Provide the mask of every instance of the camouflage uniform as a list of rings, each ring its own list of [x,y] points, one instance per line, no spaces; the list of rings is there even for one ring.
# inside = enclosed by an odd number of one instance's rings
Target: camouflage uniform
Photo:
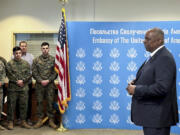
[[[7,62],[4,58],[0,56],[0,62],[1,60],[4,64],[6,68]]]
[[[32,69],[32,73],[33,77],[36,81],[35,89],[36,89],[37,107],[37,114],[38,118],[42,119],[44,117],[43,110],[43,102],[44,98],[46,98],[47,104],[46,109],[46,113],[49,118],[53,118],[53,105],[52,105],[54,100],[55,90],[54,80],[56,79],[57,75],[55,71],[54,72],[54,68],[55,58],[54,57],[50,55],[44,56],[45,55],[40,55],[40,56],[36,58],[33,60]],[[42,86],[41,83],[42,80],[48,80],[50,81],[48,85],[46,86]]]
[[[1,114],[3,106],[3,87],[2,89],[4,81],[6,74],[5,67],[4,63],[0,60],[0,80],[1,84],[0,91],[0,117],[1,119]]]
[[[26,119],[27,111],[28,93],[28,84],[30,77],[31,79],[30,67],[29,63],[24,60],[17,60],[13,59],[7,63],[7,77],[9,78],[8,93],[8,113],[7,119],[10,121],[13,121],[14,119],[14,112],[16,104],[17,99],[19,99],[20,112],[20,116],[21,120],[25,120]],[[18,80],[23,80],[24,86],[22,87],[18,86],[16,82]]]

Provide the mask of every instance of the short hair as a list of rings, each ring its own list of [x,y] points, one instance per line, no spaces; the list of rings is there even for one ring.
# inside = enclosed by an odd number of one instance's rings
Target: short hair
[[[13,53],[16,53],[14,52],[18,51],[22,49],[18,46],[15,46],[13,49]]]
[[[154,32],[152,33],[156,34],[156,36],[161,36],[159,37],[164,38],[164,34],[163,30],[162,30],[159,28],[154,28],[149,31]]]
[[[50,46],[48,42],[44,42],[41,44],[41,48],[43,46],[48,46],[49,47]]]
[[[164,44],[164,31],[159,28],[154,28],[152,29],[148,32],[153,32],[158,39],[162,40],[161,44]]]
[[[26,43],[27,46],[27,42],[25,41],[21,41],[20,43],[19,41],[19,46],[21,46],[21,43]]]

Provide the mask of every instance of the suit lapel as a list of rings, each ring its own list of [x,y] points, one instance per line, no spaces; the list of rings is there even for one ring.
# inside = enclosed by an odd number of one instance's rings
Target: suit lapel
[[[142,64],[137,73],[135,83],[137,81],[140,76],[145,65],[148,64],[152,63],[156,58],[159,54],[160,55],[163,50],[167,48],[163,47],[155,53],[155,55],[151,57],[147,63],[146,62],[146,61]]]
[[[138,71],[136,77],[137,79],[140,75],[143,67],[144,67],[146,60],[141,66]]]
[[[140,76],[142,72],[142,70],[146,62],[145,60],[144,62],[139,69],[136,75],[136,78],[134,82],[135,84],[136,82]]]

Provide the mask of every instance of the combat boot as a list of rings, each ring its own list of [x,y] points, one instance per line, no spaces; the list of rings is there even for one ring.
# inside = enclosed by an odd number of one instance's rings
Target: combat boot
[[[40,128],[43,124],[42,119],[39,119],[37,123],[32,127],[36,128]]]
[[[7,128],[4,128],[4,127],[0,125],[0,130],[5,130]]]
[[[21,125],[21,127],[28,129],[31,129],[31,126],[27,124],[25,120],[22,120]]]
[[[49,126],[55,129],[57,128],[57,124],[56,126],[53,120],[54,119],[49,119]]]
[[[8,125],[7,126],[8,129],[11,130],[12,130],[14,126],[13,125],[13,121],[9,121]]]

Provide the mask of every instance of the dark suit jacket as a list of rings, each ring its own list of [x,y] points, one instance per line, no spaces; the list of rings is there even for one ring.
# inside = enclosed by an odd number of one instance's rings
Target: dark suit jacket
[[[176,125],[178,121],[178,109],[177,104],[176,83],[176,65],[173,57],[169,51],[164,47],[163,47],[155,53],[155,54],[147,63],[142,65],[137,73],[135,82],[136,88],[135,87],[135,92],[132,98],[131,115],[132,120],[136,125],[140,125],[146,127],[167,127],[172,125]]]

